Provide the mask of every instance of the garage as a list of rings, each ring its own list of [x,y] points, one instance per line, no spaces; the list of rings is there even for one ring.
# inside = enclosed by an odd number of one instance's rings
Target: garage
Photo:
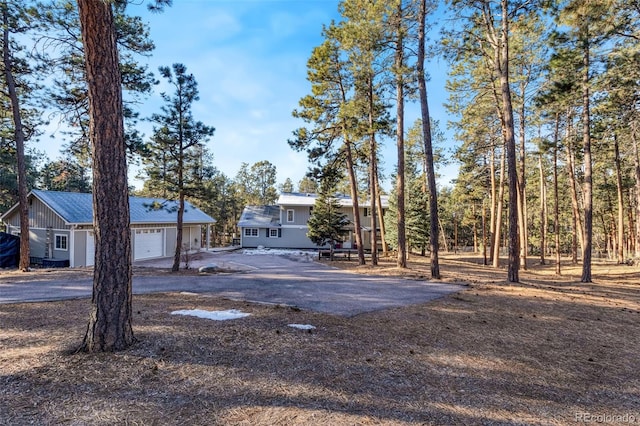
[[[95,255],[97,244],[97,235],[93,228],[93,196],[89,193],[32,190],[28,196],[30,219],[30,229],[29,242],[31,263],[43,264],[45,257],[49,260],[55,260],[56,264],[66,264],[71,267],[88,267],[95,266]],[[177,239],[177,201],[130,196],[129,201],[129,211],[131,239],[131,253],[133,261],[161,258],[174,251]],[[189,249],[199,249],[203,247],[211,247],[209,233],[215,220],[190,203],[186,203],[182,219],[183,233],[183,246]],[[9,234],[18,234],[20,230],[19,202],[0,217],[0,230],[4,227]],[[157,209],[149,207],[156,205],[164,206]]]
[[[134,252],[134,260],[138,260],[161,257],[164,255],[163,244],[163,234],[162,229],[138,229],[135,231]]]

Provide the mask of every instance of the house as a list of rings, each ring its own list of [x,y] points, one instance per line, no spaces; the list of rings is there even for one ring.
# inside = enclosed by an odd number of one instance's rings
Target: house
[[[318,248],[307,236],[308,228],[307,224],[318,194],[302,193],[281,193],[276,205],[262,206],[249,206],[245,207],[238,223],[241,238],[240,245],[244,248],[255,248],[261,246],[270,248],[313,249]],[[350,197],[343,195],[336,195],[337,199],[350,224],[350,228],[341,245],[342,248],[355,248],[353,204]],[[370,205],[367,201],[359,204],[363,240],[363,244],[366,249],[371,249],[370,234],[371,224]],[[388,208],[388,197],[384,196],[381,199],[383,211]]]
[[[65,192],[34,190],[28,194],[30,239],[30,255],[33,263],[43,263],[50,266],[69,266],[73,267],[92,266],[94,261],[93,204],[92,194]],[[177,202],[151,198],[129,197],[131,227],[132,257],[134,261],[169,256],[175,252],[177,229]],[[209,245],[209,227],[215,220],[194,206],[186,202],[183,224],[183,242],[189,250]],[[20,231],[19,205],[17,204],[0,216],[0,220],[5,224],[7,233],[19,235]]]

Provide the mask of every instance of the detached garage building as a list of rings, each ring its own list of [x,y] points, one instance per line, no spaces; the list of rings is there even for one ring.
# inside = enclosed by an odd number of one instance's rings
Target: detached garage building
[[[29,209],[30,251],[32,263],[41,263],[75,267],[92,266],[94,262],[93,203],[92,194],[34,190],[28,194]],[[177,228],[177,202],[151,198],[129,197],[133,261],[172,256],[175,251]],[[189,249],[198,249],[209,245],[210,225],[214,224],[215,220],[186,201],[183,222],[183,244]],[[19,236],[20,229],[19,206],[15,205],[0,217],[1,221],[6,224],[6,232]]]

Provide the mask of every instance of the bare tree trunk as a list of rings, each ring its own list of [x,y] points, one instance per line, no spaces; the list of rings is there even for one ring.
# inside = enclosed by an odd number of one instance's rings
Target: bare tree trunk
[[[521,85],[522,104],[520,110],[520,122],[519,169],[517,184],[518,196],[517,200],[518,210],[518,221],[520,241],[520,264],[525,271],[527,268],[528,244],[526,194],[526,175],[525,166],[526,146],[525,123],[526,105],[525,101],[526,93],[526,85],[524,81]],[[542,264],[544,264],[544,258],[542,258]]]
[[[442,240],[444,248],[445,248],[445,252],[449,253],[450,249],[449,248],[448,242],[446,237],[446,233],[443,227],[441,220],[438,220],[439,227],[440,231],[440,235],[442,236]]]
[[[589,80],[590,58],[590,49],[588,35],[588,23],[584,22],[581,27],[583,47],[583,68],[582,87],[583,109],[582,113],[584,166],[583,202],[584,212],[584,235],[583,260],[581,282],[586,283],[592,282],[591,271],[592,245],[593,227],[593,212],[592,207],[593,203],[592,188],[592,160],[590,130],[590,101]]]
[[[547,210],[546,206],[547,200],[546,191],[545,178],[542,159],[542,153],[540,153],[539,160],[540,188],[540,214],[541,222],[540,233],[541,237],[540,248],[540,264],[545,265],[546,238],[547,218]]]
[[[554,221],[555,243],[555,250],[556,264],[555,271],[557,275],[561,275],[561,265],[560,242],[559,204],[558,172],[558,153],[559,131],[559,114],[556,114],[555,121],[553,155],[553,180],[554,202]]]
[[[88,89],[90,124],[90,137],[92,144],[95,253],[92,305],[89,321],[82,349],[92,352],[123,350],[134,342],[131,321],[131,286],[132,270],[130,220],[127,178],[126,149],[124,135],[122,95],[115,27],[110,3],[100,0],[77,0],[85,55],[85,64]]]
[[[618,204],[617,247],[617,262],[620,264],[624,263],[624,197],[622,183],[622,176],[618,141],[617,134],[614,134],[614,155],[615,159],[614,161],[616,173],[616,180]]]
[[[416,67],[418,72],[418,81],[420,97],[422,124],[426,171],[429,196],[430,236],[430,260],[431,278],[440,279],[438,248],[438,226],[439,222],[438,211],[437,191],[434,166],[430,117],[424,68],[425,52],[425,35],[427,7],[426,0],[420,2],[419,18],[418,55]]]
[[[377,146],[375,137],[374,120],[373,89],[373,82],[370,77],[368,84],[369,131],[369,136],[370,162],[369,166],[370,170],[370,176],[369,180],[370,186],[370,203],[371,225],[370,240],[371,246],[371,265],[378,265],[377,240],[377,213],[376,209],[377,193],[377,189],[376,185],[377,179]]]
[[[183,249],[182,245],[183,237],[183,228],[184,208],[185,196],[183,187],[184,185],[183,173],[184,165],[184,155],[182,130],[180,130],[179,141],[180,144],[178,158],[178,178],[179,198],[179,202],[177,214],[177,221],[176,244],[172,268],[172,272],[178,272],[180,267],[181,254]],[[180,124],[182,120],[180,116]],[[181,123],[179,128],[182,128]]]
[[[378,179],[377,188],[377,208],[379,221],[380,231],[380,240],[381,238],[383,256],[388,258],[389,254],[389,248],[388,244],[386,240],[386,224],[384,218],[384,213],[382,205],[380,185]]]
[[[398,2],[397,19],[397,38],[395,54],[396,92],[396,98],[397,120],[396,127],[397,149],[397,175],[396,179],[397,199],[397,267],[402,268],[407,268],[406,216],[405,211],[405,158],[404,135],[404,80],[403,76],[404,56],[404,44],[402,26],[402,6],[403,2]]]
[[[508,271],[507,278],[509,282],[519,282],[520,252],[520,244],[518,228],[517,177],[516,155],[513,112],[509,79],[509,27],[508,0],[501,0],[502,16],[501,41],[501,52],[498,70],[499,74],[502,99],[502,105],[504,120],[505,139],[507,154],[508,184],[509,190],[509,217]]]
[[[627,194],[628,194],[627,203],[627,210],[628,232],[627,245],[626,243],[627,256],[633,257],[635,250],[635,245],[636,235],[635,231],[634,210],[634,197],[633,190],[630,189]]]
[[[571,194],[574,236],[573,234],[574,243],[572,249],[572,254],[573,264],[577,263],[577,248],[575,243],[575,239],[579,240],[581,250],[584,251],[584,231],[582,225],[578,199],[577,184],[575,174],[575,158],[573,150],[573,145],[571,141],[572,136],[571,127],[571,115],[569,112],[567,115],[566,144],[567,168],[569,183],[569,187]]]
[[[473,224],[473,240],[474,250],[473,248],[474,253],[478,253],[479,249],[478,238],[478,230],[477,217],[476,206],[475,201],[471,206],[472,210]]]
[[[492,245],[493,255],[493,267],[498,268],[500,264],[501,230],[502,226],[502,214],[504,198],[505,163],[506,159],[506,153],[504,148],[501,155],[500,176],[497,201],[495,219],[495,226]]]
[[[483,197],[482,210],[482,247],[483,261],[483,265],[487,265],[488,264],[487,255],[487,246],[486,213],[486,209],[485,200]]]
[[[489,256],[489,261],[493,266],[494,258],[494,251],[497,219],[497,196],[496,179],[495,156],[495,147],[492,146],[490,156],[490,171],[489,175],[490,181],[490,193],[491,197],[490,199],[491,203],[490,208],[490,222],[489,237],[491,240],[491,248]]]
[[[638,146],[636,121],[635,118],[632,122],[631,132],[634,160],[635,192],[636,219],[635,224],[635,258],[640,260],[640,150]]]
[[[20,246],[19,269],[24,272],[29,271],[30,261],[30,255],[29,206],[27,200],[27,186],[25,152],[25,137],[21,117],[20,104],[13,72],[13,62],[11,57],[10,48],[8,6],[6,2],[2,7],[3,31],[3,46],[2,50],[4,74],[11,107],[14,127],[14,135],[16,147],[17,178],[19,209],[20,225]]]
[[[365,265],[365,261],[364,248],[362,234],[362,227],[359,206],[359,199],[357,178],[355,172],[353,157],[351,146],[351,142],[347,140],[345,143],[345,152],[351,192],[352,203],[352,207],[354,218],[354,231],[356,247],[358,255],[358,261],[359,265]]]

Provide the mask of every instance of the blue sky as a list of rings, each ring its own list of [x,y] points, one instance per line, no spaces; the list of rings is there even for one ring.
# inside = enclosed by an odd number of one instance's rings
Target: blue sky
[[[267,159],[277,167],[278,184],[290,177],[296,185],[308,169],[306,154],[293,151],[287,143],[294,130],[304,124],[290,115],[298,105],[299,99],[310,92],[310,85],[306,79],[306,64],[313,48],[322,42],[322,26],[339,19],[338,0],[175,0],[173,6],[158,15],[146,11],[145,2],[130,6],[129,13],[142,16],[149,25],[151,38],[157,46],[152,57],[143,59],[157,75],[158,66],[169,66],[175,63],[183,63],[199,84],[200,98],[193,110],[196,119],[217,129],[208,145],[214,155],[214,164],[221,171],[233,179],[243,161],[250,164]],[[431,114],[441,121],[441,128],[445,128],[447,118],[441,105],[444,100],[444,63],[436,63],[431,70],[432,80],[429,84]],[[141,116],[147,116],[158,111],[162,102],[159,93],[170,88],[160,83],[153,95],[141,106]],[[383,152],[385,174],[389,175],[395,166],[396,149],[393,141],[386,141]],[[420,114],[416,105],[408,107],[407,127],[411,125]],[[141,123],[140,128],[147,137],[152,133],[151,123]]]

